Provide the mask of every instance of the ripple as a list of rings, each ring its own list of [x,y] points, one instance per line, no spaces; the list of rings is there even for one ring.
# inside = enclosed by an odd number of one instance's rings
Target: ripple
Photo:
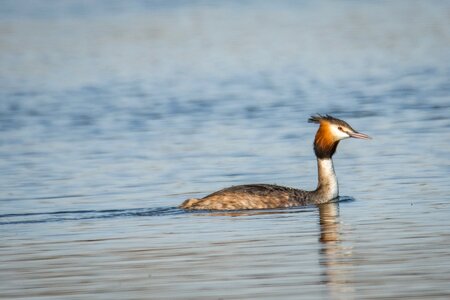
[[[0,215],[0,225],[24,224],[39,223],[58,222],[79,220],[100,219],[106,219],[128,217],[143,217],[160,216],[175,215],[183,213],[183,211],[175,207],[162,207],[158,208],[148,208],[126,209],[100,210],[90,210],[68,211],[45,212],[39,213],[9,214]]]

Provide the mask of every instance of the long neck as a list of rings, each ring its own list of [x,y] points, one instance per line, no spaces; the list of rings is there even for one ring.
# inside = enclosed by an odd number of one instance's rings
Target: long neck
[[[315,203],[323,203],[328,202],[338,196],[338,184],[336,176],[333,165],[333,162],[331,158],[317,158],[318,168],[318,184],[317,189],[313,192],[315,195]]]

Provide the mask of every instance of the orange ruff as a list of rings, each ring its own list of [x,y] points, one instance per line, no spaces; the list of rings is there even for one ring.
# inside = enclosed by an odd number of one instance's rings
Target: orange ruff
[[[334,152],[333,148],[335,148],[338,141],[332,134],[331,130],[330,125],[327,121],[322,121],[320,122],[320,126],[315,136],[315,140],[314,143],[316,148],[320,149],[320,151],[325,152]]]

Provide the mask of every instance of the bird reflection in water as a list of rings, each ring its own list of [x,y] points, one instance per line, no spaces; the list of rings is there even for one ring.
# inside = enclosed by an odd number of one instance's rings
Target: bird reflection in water
[[[339,216],[339,204],[334,202],[318,205],[319,209],[320,236],[319,240],[322,246],[319,252],[319,256],[320,264],[323,268],[323,277],[328,289],[330,299],[353,299],[354,289],[352,283],[353,283],[351,271],[352,267],[351,259],[352,253],[352,248],[344,245],[341,240],[341,222]]]
[[[318,209],[319,213],[320,235],[319,240],[320,244],[319,249],[319,262],[322,269],[322,283],[326,285],[330,299],[354,299],[354,292],[352,274],[352,247],[346,245],[341,239],[341,223],[339,215],[339,202],[330,202],[311,207],[311,209]],[[297,213],[307,211],[304,207],[298,209],[256,210],[230,211],[209,211],[207,215],[236,217],[286,213]],[[341,201],[351,201],[351,198],[341,197]]]

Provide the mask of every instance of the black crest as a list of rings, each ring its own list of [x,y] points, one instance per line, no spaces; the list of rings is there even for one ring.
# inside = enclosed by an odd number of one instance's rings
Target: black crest
[[[313,123],[320,124],[321,121],[326,121],[332,124],[335,124],[339,126],[344,126],[354,131],[354,129],[346,122],[340,119],[339,119],[327,114],[326,115],[316,114],[317,115],[312,115],[308,120],[309,123]]]

